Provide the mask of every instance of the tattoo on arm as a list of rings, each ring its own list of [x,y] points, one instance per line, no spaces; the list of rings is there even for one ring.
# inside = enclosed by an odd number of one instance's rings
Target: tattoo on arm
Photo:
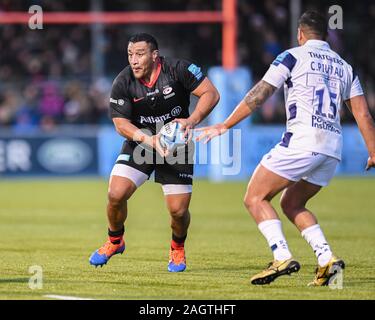
[[[262,80],[261,80],[247,93],[244,100],[247,105],[252,112],[256,107],[257,107],[265,102],[274,92],[277,88]]]

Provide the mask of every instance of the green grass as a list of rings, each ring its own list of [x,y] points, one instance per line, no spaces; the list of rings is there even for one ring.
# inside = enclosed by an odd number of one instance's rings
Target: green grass
[[[327,288],[309,288],[305,285],[312,279],[316,261],[313,252],[294,227],[282,216],[283,225],[291,250],[302,266],[300,272],[289,277],[281,277],[269,286],[254,286],[249,284],[250,277],[263,268],[272,257],[265,240],[243,207],[242,200],[246,187],[246,183],[215,184],[204,181],[196,181],[191,205],[192,221],[186,246],[188,267],[185,273],[173,274],[166,271],[170,236],[169,217],[167,213],[160,186],[153,183],[146,183],[129,202],[129,215],[126,225],[126,236],[127,248],[124,255],[114,257],[106,267],[96,269],[89,265],[88,258],[92,252],[105,241],[107,224],[105,213],[107,182],[102,180],[21,180],[0,182],[0,262],[0,299],[46,299],[44,295],[52,294],[104,299],[375,299],[375,222],[374,179],[337,178],[308,205],[316,214],[334,252],[345,259],[347,266],[344,276],[344,287],[340,291]],[[43,289],[29,290],[29,268],[32,264],[43,267]],[[273,202],[280,213],[278,198]]]

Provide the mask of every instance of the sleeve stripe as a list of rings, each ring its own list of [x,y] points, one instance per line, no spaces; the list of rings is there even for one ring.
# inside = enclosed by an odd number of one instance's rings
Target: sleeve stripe
[[[296,118],[297,112],[297,108],[296,103],[291,104],[289,107],[288,106],[290,116],[288,120],[291,120]]]
[[[286,53],[281,54],[276,58],[272,64],[276,66],[278,66],[280,63],[287,67],[290,70],[288,71],[292,71],[292,70],[295,65],[297,61],[295,57],[291,54],[288,52],[284,52]]]
[[[293,71],[292,70],[295,65],[297,61],[294,57],[294,56],[289,53],[288,53],[281,63],[286,66],[289,70],[289,71]]]

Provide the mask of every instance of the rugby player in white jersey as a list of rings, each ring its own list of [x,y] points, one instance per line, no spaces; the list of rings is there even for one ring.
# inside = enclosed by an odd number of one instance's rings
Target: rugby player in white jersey
[[[331,50],[329,44],[324,41],[327,33],[327,23],[324,17],[315,11],[307,11],[301,16],[298,26],[298,47],[287,50],[277,57],[264,76],[247,94],[227,119],[222,123],[199,129],[201,133],[197,140],[204,139],[205,143],[215,137],[224,133],[249,115],[279,88],[284,85],[287,121],[286,130],[281,141],[263,158],[250,179],[244,201],[246,207],[255,220],[260,231],[266,239],[273,253],[274,259],[266,269],[251,278],[251,283],[260,285],[270,283],[279,276],[296,272],[300,269],[300,265],[292,256],[283,233],[280,219],[269,201],[282,190],[281,206],[284,213],[301,233],[303,238],[310,244],[318,260],[315,278],[309,285],[318,286],[328,285],[331,277],[345,267],[344,261],[334,256],[328,243],[314,214],[306,208],[306,203],[329,183],[341,158],[342,140],[342,129],[340,123],[340,109],[344,101],[352,112],[367,146],[369,154],[366,170],[375,166],[375,127],[358,78],[352,67],[335,52]]]

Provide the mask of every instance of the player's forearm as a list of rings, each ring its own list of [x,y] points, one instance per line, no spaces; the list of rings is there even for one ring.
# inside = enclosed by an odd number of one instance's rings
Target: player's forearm
[[[153,146],[153,136],[150,136],[145,133],[129,121],[125,120],[121,121],[115,121],[115,126],[116,130],[119,134],[127,139],[127,140],[132,141],[142,142],[147,144],[151,146]]]
[[[258,107],[264,103],[274,92],[277,88],[275,87],[263,80],[261,80],[248,92],[243,100],[244,100],[250,111],[250,114]]]
[[[229,129],[236,125],[236,124],[240,122],[251,114],[251,111],[248,107],[244,100],[242,100],[237,106],[233,112],[230,115],[224,122],[225,127]]]
[[[375,157],[375,128],[374,121],[369,112],[362,114],[360,114],[355,117],[359,128],[362,135],[366,144],[369,154],[371,157]]]
[[[211,112],[217,104],[220,98],[220,97],[217,91],[208,91],[203,94],[200,97],[198,101],[194,111],[192,113],[189,118],[194,124],[195,125],[197,125],[207,117]]]
[[[252,114],[255,109],[259,106],[263,104],[274,92],[277,88],[262,80],[261,80],[248,92],[244,98],[238,105],[232,113],[224,122],[224,124],[228,129],[234,126],[245,118]]]
[[[362,96],[358,96],[350,99],[349,107],[351,110],[360,130],[361,134],[363,137],[365,142],[370,156],[375,157],[375,125],[374,120],[371,115],[365,98],[362,94]]]

